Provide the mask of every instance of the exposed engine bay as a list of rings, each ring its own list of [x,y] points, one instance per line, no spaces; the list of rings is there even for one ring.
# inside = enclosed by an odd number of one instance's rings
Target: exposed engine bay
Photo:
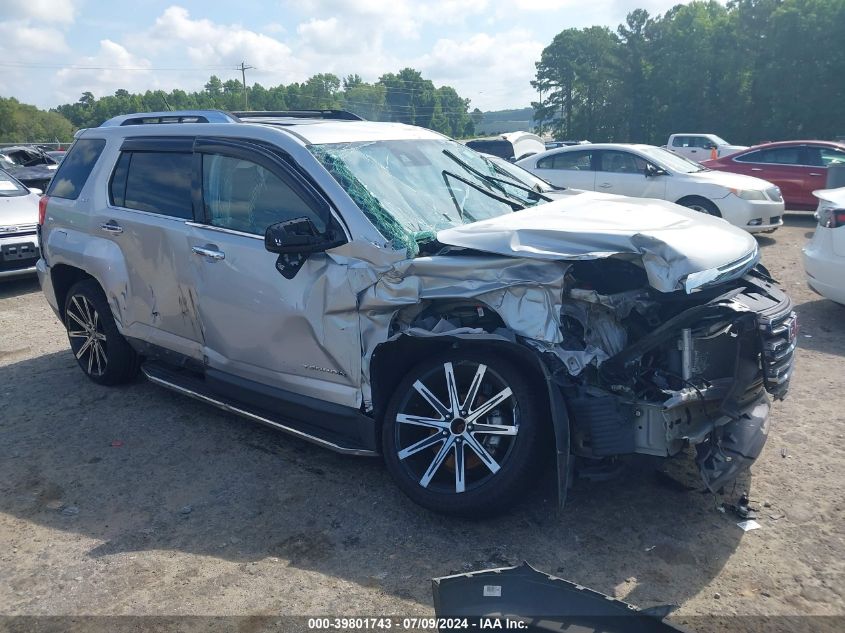
[[[511,338],[540,352],[564,398],[569,415],[572,453],[585,458],[603,458],[634,453],[670,457],[693,445],[702,479],[709,490],[716,491],[757,458],[766,440],[770,397],[782,400],[788,389],[798,322],[790,301],[762,266],[755,267],[740,278],[692,293],[662,293],[650,288],[643,269],[622,259],[574,261],[567,272],[560,313],[561,342],[554,344],[512,335],[495,313],[483,304],[458,301],[435,304],[412,315],[401,328],[408,332],[455,333],[482,332]]]

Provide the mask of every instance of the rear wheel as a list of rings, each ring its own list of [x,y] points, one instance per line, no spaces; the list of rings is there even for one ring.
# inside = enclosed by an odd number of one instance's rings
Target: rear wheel
[[[516,502],[532,478],[538,465],[541,405],[526,377],[500,356],[478,351],[455,350],[423,362],[412,369],[398,387],[387,409],[383,428],[382,443],[387,468],[402,490],[415,502],[434,511],[460,516],[477,517],[500,513]]]
[[[127,382],[136,375],[138,367],[138,356],[118,330],[103,292],[97,282],[91,279],[86,279],[75,284],[68,292],[65,304],[65,323],[71,348],[81,368],[91,380],[100,384],[111,385]]]
[[[712,202],[704,198],[692,196],[694,197],[685,198],[679,201],[678,204],[699,212],[708,214],[717,217],[721,217],[721,214],[717,206]]]

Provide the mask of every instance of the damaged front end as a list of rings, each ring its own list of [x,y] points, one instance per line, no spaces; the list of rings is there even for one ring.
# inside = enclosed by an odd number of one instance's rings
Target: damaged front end
[[[562,326],[572,351],[558,345],[546,350],[558,367],[552,375],[566,396],[572,427],[572,446],[574,454],[593,459],[633,453],[670,457],[693,445],[702,480],[709,490],[716,492],[758,458],[768,434],[769,395],[781,400],[786,394],[792,369],[797,320],[789,299],[759,266],[733,282],[706,293],[660,295],[650,291],[607,293],[584,289],[584,280],[575,278],[567,293],[572,305],[564,308]]]

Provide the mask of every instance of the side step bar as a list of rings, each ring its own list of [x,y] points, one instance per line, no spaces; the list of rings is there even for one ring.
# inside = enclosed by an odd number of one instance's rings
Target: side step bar
[[[324,438],[306,432],[294,427],[294,422],[278,419],[265,412],[251,409],[245,405],[228,402],[205,386],[200,378],[189,375],[181,375],[181,372],[173,371],[156,363],[147,362],[142,365],[141,369],[146,378],[153,383],[235,414],[272,427],[309,442],[345,455],[366,456],[379,456],[378,452],[369,449],[344,446]]]

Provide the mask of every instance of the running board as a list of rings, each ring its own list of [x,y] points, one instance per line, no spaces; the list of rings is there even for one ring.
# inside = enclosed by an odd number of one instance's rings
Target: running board
[[[378,452],[370,449],[345,446],[296,428],[294,421],[280,420],[265,412],[252,409],[240,403],[235,403],[225,400],[221,395],[210,390],[200,377],[173,370],[154,362],[147,362],[142,365],[141,369],[146,378],[153,383],[214,406],[223,410],[263,424],[319,446],[326,448],[341,454],[360,456],[379,456]]]

